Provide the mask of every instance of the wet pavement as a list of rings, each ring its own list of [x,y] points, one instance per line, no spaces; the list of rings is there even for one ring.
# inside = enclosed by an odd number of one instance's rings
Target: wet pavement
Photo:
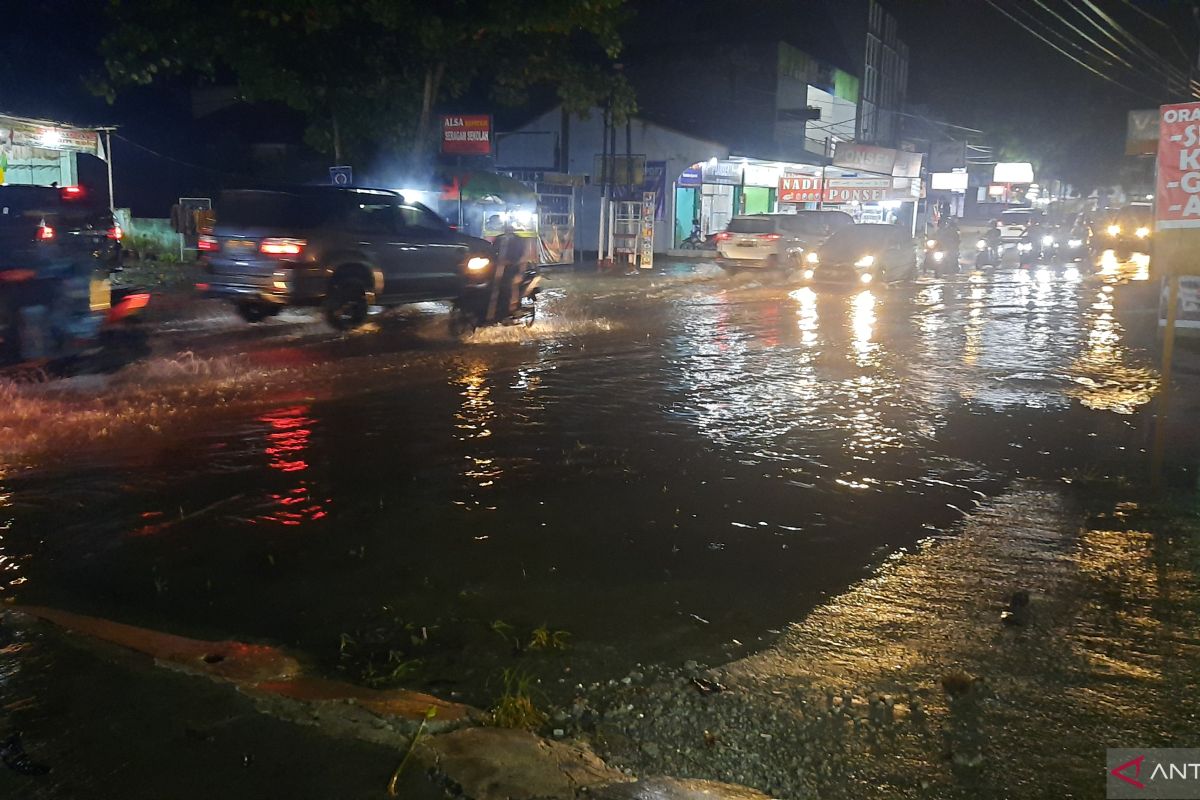
[[[7,467],[0,467],[3,596],[203,638],[259,639],[289,646],[320,670],[377,686],[401,684],[487,706],[499,692],[499,671],[513,665],[538,677],[547,700],[564,700],[581,684],[624,674],[640,663],[724,662],[765,647],[787,626],[907,549],[946,530],[1019,480],[1143,472],[1149,402],[1156,389],[1153,301],[1146,263],[1107,260],[1098,267],[1007,269],[846,293],[814,290],[786,279],[726,275],[709,264],[678,265],[635,277],[554,274],[536,326],[485,330],[460,343],[445,334],[444,309],[425,306],[385,317],[355,336],[335,337],[309,316],[287,316],[247,329],[219,306],[199,305],[165,324],[152,359],[110,378],[83,378],[49,386],[3,386]]]

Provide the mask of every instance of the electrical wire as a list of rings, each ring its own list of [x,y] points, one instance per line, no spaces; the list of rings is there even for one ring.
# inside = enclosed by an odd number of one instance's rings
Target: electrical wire
[[[1064,24],[1071,30],[1096,47],[1130,69],[1134,69],[1133,65],[1112,51],[1102,45],[1088,34],[1081,30],[1060,14],[1049,7],[1041,0],[1034,0],[1035,3]]]
[[[191,163],[161,153],[131,140],[126,137],[113,132],[113,138],[117,139],[158,158],[176,163],[183,166],[217,175],[228,177],[236,177],[235,173],[230,173]]]
[[[1116,56],[1117,60],[1112,60],[1090,50],[1068,35],[1059,30],[1046,20],[1032,12],[1026,4],[1010,5],[1009,9],[1015,12],[1019,11],[1025,15],[1027,21],[1044,33],[1054,35],[1062,43],[1066,44],[1078,53],[1081,57],[1094,65],[1098,63],[1108,74],[1115,74],[1121,71],[1123,65],[1133,70],[1133,66],[1125,62],[1118,63],[1120,57]],[[1048,7],[1039,3],[1045,9],[1049,11]],[[1139,78],[1143,77],[1138,73]]]
[[[984,0],[991,6],[1020,27],[1055,50],[1099,77],[1119,87],[1132,94],[1142,97],[1149,97],[1145,92],[1135,89],[1101,72],[1091,65],[1066,51],[1008,12],[993,0]]]
[[[1172,41],[1180,53],[1186,63],[1190,63],[1192,59],[1184,46],[1179,40],[1172,27],[1154,15],[1142,8],[1131,0],[1121,0],[1124,4],[1138,12],[1139,14],[1153,22],[1168,32]]]
[[[1155,51],[1123,27],[1113,18],[1091,0],[1078,0],[1084,5],[1091,9],[1099,18],[1111,26],[1111,30],[1103,26],[1081,8],[1074,5],[1068,0],[1063,1],[1071,8],[1133,57],[1144,59],[1152,69],[1167,79],[1169,90],[1174,91],[1188,85],[1193,95],[1200,85],[1193,81],[1189,82],[1187,75],[1179,68],[1162,59],[1161,55]],[[1120,33],[1126,41],[1122,41],[1112,31]]]

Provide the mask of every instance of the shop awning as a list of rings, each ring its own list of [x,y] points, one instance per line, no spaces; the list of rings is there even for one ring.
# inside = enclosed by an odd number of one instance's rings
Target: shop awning
[[[535,192],[524,184],[511,177],[491,172],[467,170],[451,170],[442,172],[439,177],[442,183],[441,200],[453,200],[513,203],[528,202],[536,202],[537,196]]]
[[[59,152],[85,153],[107,161],[108,157],[99,133],[112,128],[98,127],[82,127],[55,121],[21,117],[0,113],[0,152],[7,153],[15,147],[30,147]]]

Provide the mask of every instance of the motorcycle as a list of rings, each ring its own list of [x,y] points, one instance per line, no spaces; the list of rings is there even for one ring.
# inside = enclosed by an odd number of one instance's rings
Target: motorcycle
[[[693,228],[691,235],[680,242],[680,249],[687,250],[715,250],[717,247],[718,233],[712,233],[707,236],[702,235],[699,226]]]
[[[463,292],[455,301],[450,316],[450,329],[453,336],[465,336],[479,328],[494,325],[523,325],[530,328],[536,320],[537,298],[541,291],[542,277],[534,264],[511,264],[496,269],[491,279],[485,285],[473,287]]]
[[[111,282],[112,268],[99,265],[88,274],[46,277],[33,270],[12,268],[0,270],[0,369],[32,365],[58,375],[89,371],[111,371],[149,352],[147,335],[140,325],[150,301],[150,294],[144,290],[131,287],[112,288]]]
[[[953,242],[944,242],[937,239],[927,239],[925,245],[925,254],[923,262],[923,269],[934,274],[943,274],[957,272],[959,268],[959,251]]]
[[[977,252],[975,260],[975,265],[976,269],[998,266],[1000,262],[1000,252],[998,246],[984,237],[976,242],[976,248]]]
[[[1055,235],[1036,229],[1031,229],[1017,244],[1018,259],[1020,267],[1031,267],[1043,261],[1054,257],[1058,249],[1058,245]]]

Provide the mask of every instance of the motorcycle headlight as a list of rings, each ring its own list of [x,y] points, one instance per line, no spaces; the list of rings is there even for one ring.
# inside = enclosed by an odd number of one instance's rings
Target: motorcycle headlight
[[[467,263],[467,268],[469,271],[476,272],[486,269],[490,266],[491,260],[486,257],[477,256],[469,259]]]
[[[1041,239],[1041,244],[1045,247],[1052,246],[1054,243],[1054,237],[1051,235],[1044,235]]]
[[[810,264],[815,264],[819,263],[819,255],[814,251],[810,251],[805,257],[806,262]]]
[[[982,239],[979,239],[976,244],[977,249],[982,250],[986,250],[988,245],[986,241]]]
[[[1018,244],[1018,250],[1021,252],[1026,252],[1032,250],[1032,243],[1023,242]]]
[[[1076,248],[1081,247],[1083,243],[1081,239],[1071,239],[1067,241],[1070,248]]]
[[[1106,229],[1107,233],[1111,236],[1115,236],[1120,234],[1121,230],[1120,226],[1116,224],[1110,224]]]
[[[871,255],[865,255],[855,262],[855,266],[861,268],[870,268],[875,262],[875,258]]]
[[[931,249],[935,247],[937,243],[935,239],[930,239],[926,241],[926,248]]]
[[[1149,227],[1142,227],[1136,228],[1135,235],[1139,238],[1146,238],[1150,233]]]
[[[861,283],[865,284],[869,284],[873,279],[873,275],[868,272],[861,274],[860,279]]]
[[[811,280],[814,278],[815,272],[813,269],[807,269],[803,272],[803,276],[805,280]]]
[[[940,262],[944,259],[945,255],[944,251],[935,251],[932,255],[935,262]]]

